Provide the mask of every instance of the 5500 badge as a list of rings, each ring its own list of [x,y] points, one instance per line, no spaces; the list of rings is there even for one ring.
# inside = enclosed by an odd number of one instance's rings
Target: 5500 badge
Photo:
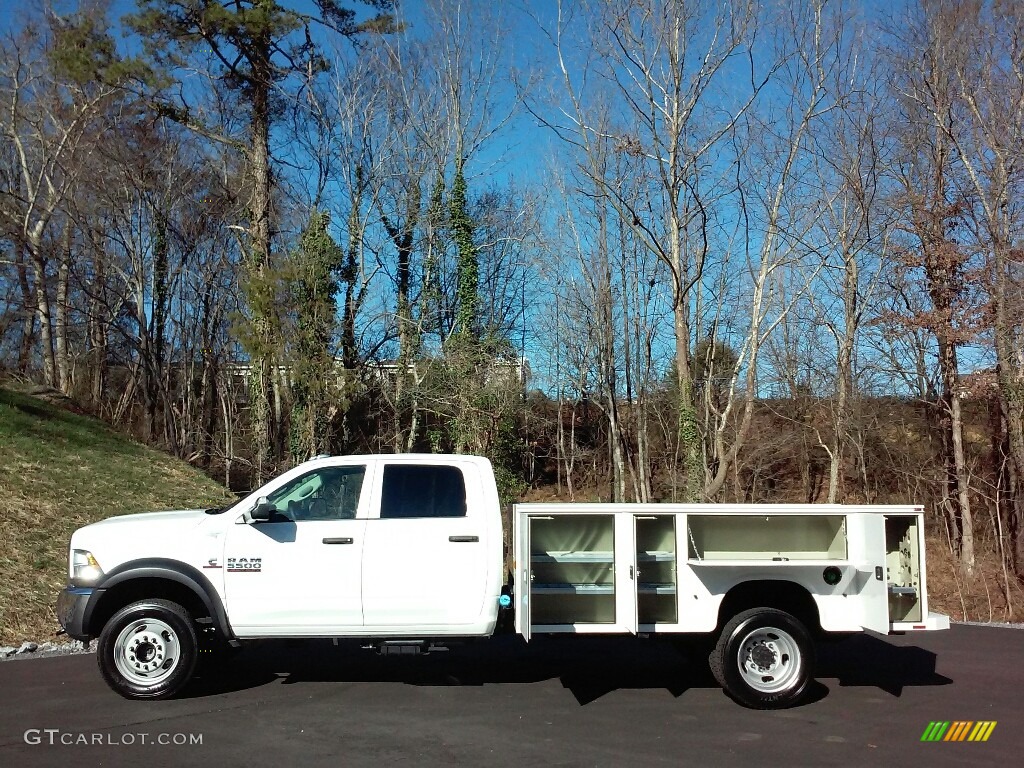
[[[262,571],[262,558],[233,558],[229,557],[227,560],[227,572],[252,573],[257,573]]]

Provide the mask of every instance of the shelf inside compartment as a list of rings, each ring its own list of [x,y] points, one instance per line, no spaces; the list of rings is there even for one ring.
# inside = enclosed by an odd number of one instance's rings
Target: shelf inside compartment
[[[639,594],[676,595],[676,585],[673,583],[639,583],[637,589]]]
[[[638,562],[673,562],[677,559],[674,551],[638,551],[637,556]]]
[[[536,563],[614,563],[614,555],[613,551],[546,551],[548,552],[531,554],[531,562]],[[674,552],[664,551],[641,551],[637,553],[637,562],[674,562],[676,557]]]
[[[535,583],[530,586],[532,595],[549,594],[599,595],[614,595],[614,586],[610,584],[603,584],[583,583],[579,584],[563,583]]]
[[[531,562],[536,563],[614,563],[614,555],[613,551],[549,551],[542,553],[531,553]]]
[[[688,515],[689,562],[718,560],[779,562],[800,561],[837,561],[847,559],[846,517],[842,515],[777,515],[715,514],[715,515]]]
[[[534,583],[531,588],[532,595],[554,594],[583,595],[614,595],[614,589],[613,585],[591,584],[547,583],[543,584]],[[676,594],[676,585],[669,583],[639,583],[637,587],[637,592],[645,594],[672,595]]]

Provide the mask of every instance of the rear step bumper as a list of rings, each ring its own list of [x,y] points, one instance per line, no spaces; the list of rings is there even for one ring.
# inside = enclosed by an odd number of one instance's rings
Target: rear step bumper
[[[950,627],[950,620],[948,616],[939,613],[929,612],[927,618],[922,622],[893,622],[891,625],[891,632],[929,631],[942,630],[948,630]]]

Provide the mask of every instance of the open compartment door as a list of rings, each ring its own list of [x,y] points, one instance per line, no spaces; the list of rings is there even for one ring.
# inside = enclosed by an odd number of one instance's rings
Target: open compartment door
[[[635,523],[633,552],[635,556],[635,579],[637,628],[646,631],[656,629],[657,625],[674,625],[678,623],[676,516],[669,514],[638,514],[633,516]]]
[[[530,587],[532,579],[531,569],[530,522],[527,515],[515,513],[513,522],[514,534],[514,592],[515,630],[529,642],[531,635],[530,600]]]
[[[948,628],[948,617],[930,613],[927,609],[927,597],[924,566],[925,552],[923,514],[908,514],[888,515],[886,519],[886,549],[889,614],[892,630],[899,631]]]
[[[850,551],[856,571],[852,592],[857,598],[862,611],[861,622],[862,627],[886,635],[890,630],[888,585],[886,571],[886,518],[879,514],[864,513],[848,516],[848,527]]]
[[[519,627],[525,637],[533,633],[616,633],[635,630],[636,616],[632,525],[630,516],[600,511],[591,513],[585,510],[581,513],[535,514],[524,516],[520,522],[530,530],[517,533],[523,561],[517,568],[517,577],[527,582],[522,586],[530,593],[519,597]]]
[[[638,634],[638,582],[639,576],[635,540],[634,519],[632,515],[615,515],[615,522],[615,616],[618,629],[634,634]]]

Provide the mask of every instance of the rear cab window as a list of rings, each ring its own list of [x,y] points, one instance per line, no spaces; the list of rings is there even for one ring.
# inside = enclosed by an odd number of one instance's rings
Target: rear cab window
[[[380,515],[380,519],[451,518],[465,517],[467,513],[466,485],[462,470],[456,466],[447,465],[389,464],[384,466]]]

